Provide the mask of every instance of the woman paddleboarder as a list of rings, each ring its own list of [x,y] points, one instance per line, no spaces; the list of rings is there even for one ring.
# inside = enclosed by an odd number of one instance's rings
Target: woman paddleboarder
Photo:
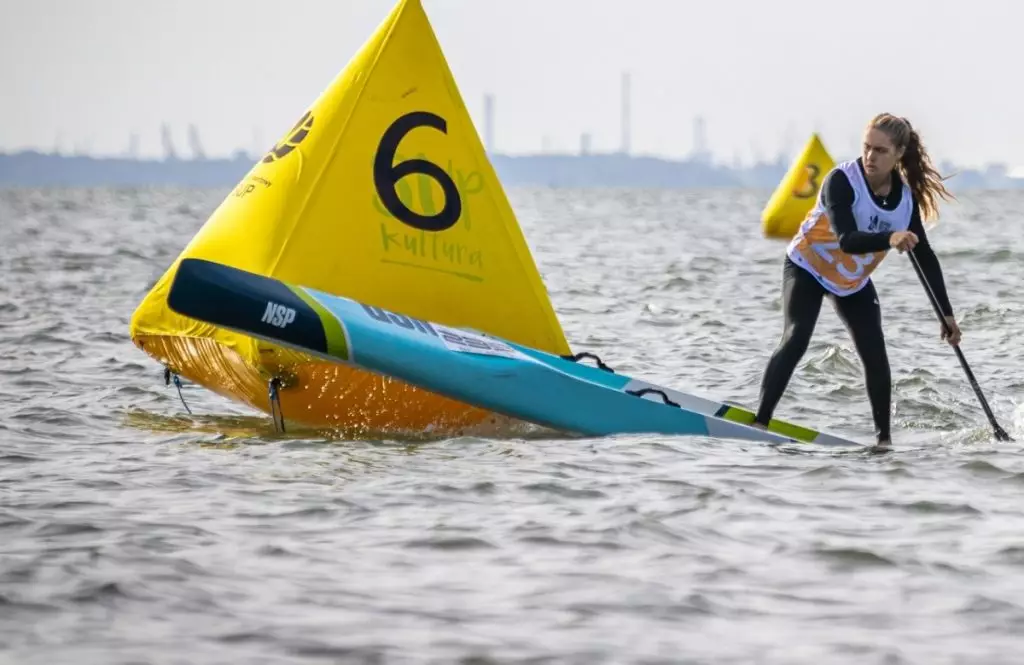
[[[807,349],[818,318],[823,297],[828,296],[850,334],[862,363],[879,447],[890,446],[891,373],[885,345],[879,301],[870,276],[890,250],[912,251],[934,292],[950,332],[943,325],[941,337],[956,346],[961,335],[948,298],[940,264],[927,239],[922,221],[937,218],[938,198],[951,200],[916,131],[906,119],[883,112],[870,120],[864,135],[862,157],[835,166],[823,181],[818,200],[788,247],[783,270],[784,333],[766,368],[761,384],[761,401],[753,424],[765,429],[798,364]]]

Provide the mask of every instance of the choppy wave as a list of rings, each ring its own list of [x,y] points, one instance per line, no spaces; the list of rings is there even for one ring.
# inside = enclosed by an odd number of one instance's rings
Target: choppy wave
[[[883,455],[676,437],[555,438],[539,430],[504,439],[352,440],[331,432],[274,433],[269,419],[186,383],[183,390],[191,416],[158,367],[130,344],[126,328],[134,306],[223,197],[220,190],[65,190],[0,191],[0,597],[0,661],[16,663],[546,662],[569,663],[1013,663],[1024,650],[1024,464],[1019,444],[996,442],[908,264],[894,254],[877,273],[894,379],[895,452]],[[596,351],[613,367],[693,391],[753,404],[764,364],[781,331],[779,288],[783,244],[760,238],[757,222],[762,192],[511,190],[510,195],[574,349]],[[964,352],[1004,427],[1024,439],[1020,225],[1018,195],[993,200],[963,195],[956,214],[931,231],[964,332]],[[779,413],[867,440],[872,430],[858,358],[835,314],[825,307],[813,341]]]

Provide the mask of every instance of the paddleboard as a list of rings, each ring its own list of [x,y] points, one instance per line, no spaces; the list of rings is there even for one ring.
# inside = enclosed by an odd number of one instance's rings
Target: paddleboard
[[[778,443],[799,441],[827,445],[860,446],[855,442],[780,421],[773,421],[767,431],[749,426],[754,416],[745,409],[662,387],[585,363],[586,356],[560,356],[466,328],[458,328],[201,259],[187,258],[179,262],[168,296],[168,306],[182,316],[279,344],[326,360],[393,377],[462,402],[569,433],[591,436],[637,433],[708,436]]]

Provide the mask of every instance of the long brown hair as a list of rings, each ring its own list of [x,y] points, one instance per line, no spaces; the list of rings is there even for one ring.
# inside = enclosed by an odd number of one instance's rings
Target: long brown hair
[[[938,198],[950,201],[956,199],[946,188],[943,183],[946,178],[942,177],[932,163],[918,133],[907,119],[887,113],[880,113],[870,121],[869,128],[877,129],[885,133],[897,148],[904,148],[904,153],[899,163],[900,172],[908,183],[915,199],[918,203],[922,220],[926,221],[938,218]]]

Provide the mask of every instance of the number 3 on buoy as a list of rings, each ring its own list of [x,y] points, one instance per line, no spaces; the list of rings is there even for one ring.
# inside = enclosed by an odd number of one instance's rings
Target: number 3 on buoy
[[[804,199],[810,198],[816,195],[820,186],[817,179],[820,174],[820,169],[817,165],[811,164],[807,164],[805,168],[807,177],[806,185],[802,188],[794,189],[793,196],[797,198]]]

